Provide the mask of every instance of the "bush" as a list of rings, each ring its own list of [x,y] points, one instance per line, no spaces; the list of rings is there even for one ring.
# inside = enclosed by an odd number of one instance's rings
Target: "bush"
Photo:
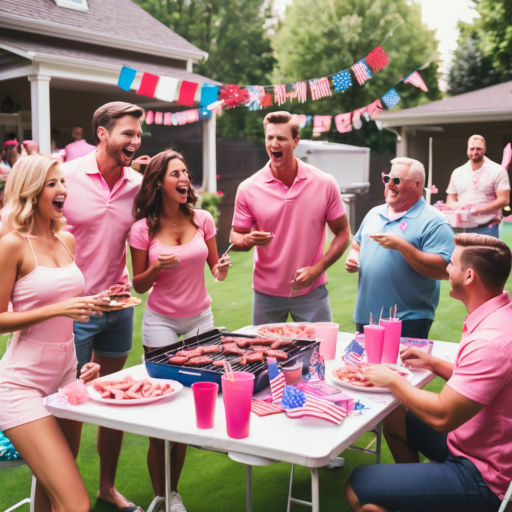
[[[221,192],[213,193],[215,192],[204,192],[199,195],[200,202],[199,207],[209,212],[212,216],[214,220],[216,227],[220,216],[220,210],[219,208],[224,194]]]

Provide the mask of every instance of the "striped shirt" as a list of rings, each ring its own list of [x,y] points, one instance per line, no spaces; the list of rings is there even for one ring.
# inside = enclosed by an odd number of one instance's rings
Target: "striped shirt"
[[[475,207],[482,206],[496,199],[496,192],[509,190],[511,189],[507,171],[500,165],[496,163],[484,156],[484,163],[478,170],[473,171],[471,165],[471,161],[454,170],[451,177],[449,185],[446,191],[449,194],[456,194],[460,206],[471,205]],[[488,223],[493,219],[501,215],[501,211],[497,210],[486,215],[471,215],[470,220],[474,225],[467,227],[474,227]]]

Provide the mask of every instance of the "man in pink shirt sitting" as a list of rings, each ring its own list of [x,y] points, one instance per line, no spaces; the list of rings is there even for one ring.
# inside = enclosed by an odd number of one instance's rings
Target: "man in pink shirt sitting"
[[[459,351],[453,364],[414,348],[401,353],[402,361],[411,367],[428,369],[448,382],[440,394],[417,389],[383,365],[372,365],[363,369],[364,377],[377,386],[387,387],[402,404],[384,420],[384,433],[396,464],[359,467],[354,470],[347,484],[346,497],[353,511],[376,512],[393,510],[421,512],[425,511],[448,512],[496,512],[512,478],[512,333],[510,326],[512,315],[512,302],[504,287],[510,274],[512,263],[511,251],[505,243],[491,236],[476,234],[459,234],[454,237],[455,249],[448,267],[451,297],[462,301],[469,313],[465,320]],[[419,464],[419,452],[434,463]]]
[[[104,291],[114,284],[130,285],[126,261],[126,239],[134,220],[132,212],[133,203],[142,181],[142,176],[129,167],[141,142],[140,120],[144,113],[142,107],[122,102],[112,102],[100,107],[93,115],[93,130],[97,146],[95,151],[63,165],[68,195],[64,205],[64,215],[67,221],[67,228],[76,237],[75,261],[85,277],[84,295],[94,295]],[[80,367],[91,361],[101,364],[101,376],[119,371],[123,368],[132,347],[134,312],[133,307],[105,313],[100,317],[92,317],[88,323],[74,323],[74,330],[76,354]],[[99,427],[97,446],[100,459],[100,486],[98,497],[110,502],[125,512],[135,512],[138,507],[126,500],[115,488],[115,475],[124,432]]]
[[[265,167],[240,184],[237,193],[231,238],[235,251],[248,251],[255,246],[253,288],[253,325],[282,322],[286,322],[289,312],[295,322],[313,322],[332,321],[328,292],[325,285],[328,281],[326,270],[341,257],[349,243],[350,231],[348,221],[338,185],[333,177],[295,158],[294,151],[299,142],[300,124],[286,111],[269,113],[264,120],[265,142],[270,161]],[[324,248],[326,224],[336,236],[324,256]]]

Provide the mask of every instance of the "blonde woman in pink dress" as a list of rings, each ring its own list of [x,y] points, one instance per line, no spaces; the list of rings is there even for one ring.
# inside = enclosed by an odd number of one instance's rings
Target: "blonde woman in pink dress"
[[[87,322],[93,313],[102,314],[101,302],[91,297],[80,297],[84,284],[83,275],[74,262],[75,238],[70,234],[59,230],[65,222],[61,211],[67,195],[63,174],[57,161],[41,156],[29,156],[16,162],[9,178],[10,206],[9,223],[15,229],[3,236],[0,244],[0,333],[15,333],[0,363],[0,429],[10,440],[36,477],[35,512],[86,512],[90,510],[90,500],[75,461],[79,448],[82,423],[55,418],[43,403],[42,398],[76,380],[77,364],[73,340],[73,320]],[[80,377],[87,383],[98,375],[99,365],[91,363],[83,366]],[[12,303],[13,311],[8,311],[8,302]]]

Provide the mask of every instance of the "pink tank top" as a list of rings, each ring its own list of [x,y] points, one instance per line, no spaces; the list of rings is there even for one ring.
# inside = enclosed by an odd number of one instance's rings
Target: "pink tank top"
[[[31,272],[14,284],[11,295],[11,300],[14,312],[25,312],[81,295],[84,287],[84,279],[82,273],[76,265],[72,253],[61,239],[55,235],[62,243],[73,258],[73,263],[64,267],[52,268],[38,265],[36,255],[28,237],[27,239],[33,254],[36,266]],[[17,335],[22,338],[45,343],[62,343],[70,341],[73,336],[73,319],[65,317],[55,317],[46,321],[18,332]]]

